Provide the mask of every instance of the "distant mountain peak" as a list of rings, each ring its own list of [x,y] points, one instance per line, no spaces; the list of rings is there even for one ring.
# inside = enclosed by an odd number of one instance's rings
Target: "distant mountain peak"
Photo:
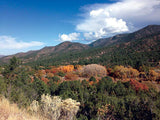
[[[118,44],[124,42],[128,42],[134,40],[139,39],[155,34],[159,34],[160,32],[160,25],[149,25],[145,27],[132,33],[123,34],[119,34],[111,37],[109,38],[103,38],[96,41],[90,44],[89,45],[89,46],[96,47],[102,47],[114,44]]]

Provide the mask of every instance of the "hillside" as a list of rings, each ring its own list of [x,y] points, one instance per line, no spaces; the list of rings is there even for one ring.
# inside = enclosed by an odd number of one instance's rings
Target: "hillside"
[[[146,27],[135,32],[128,34],[121,34],[108,38],[106,38],[100,39],[90,44],[90,46],[97,47],[99,47],[117,44],[121,43],[130,42],[134,40],[138,40],[144,38],[150,37],[152,35],[160,34],[160,25],[150,25]]]
[[[21,59],[24,63],[28,63],[31,65],[46,65],[46,66],[50,65],[71,64],[83,64],[98,63],[103,65],[107,65],[111,66],[116,65],[130,65],[137,68],[139,66],[143,64],[146,65],[156,65],[159,63],[160,59],[160,25],[150,25],[146,27],[135,32],[128,34],[122,34],[114,36],[113,37],[100,39],[88,45],[77,43],[68,42],[64,42],[56,46],[50,47],[46,47],[40,50],[34,51],[30,51],[26,53],[19,53],[15,55],[14,56],[15,56]],[[8,61],[9,59],[13,57],[13,55],[12,56],[7,56],[0,59],[1,62],[4,63]]]
[[[26,52],[27,53],[18,53],[14,55],[6,56],[0,59],[1,63],[7,63],[9,60],[10,59],[14,56],[16,56],[16,57],[21,59],[24,63],[38,60],[39,59],[46,58],[46,57],[48,58],[56,56],[58,54],[65,53],[71,51],[77,52],[80,51],[84,50],[89,48],[90,47],[84,44],[78,43],[67,42],[69,41],[65,42],[64,42],[56,46],[45,47],[39,50]]]
[[[114,38],[116,42],[110,40],[110,43],[109,43],[107,39],[102,39],[97,41],[95,47],[92,47],[89,49],[78,52],[68,52],[64,54],[60,54],[55,57],[48,58],[43,60],[37,60],[36,62],[32,62],[30,65],[51,65],[72,64],[83,64],[81,65],[87,64],[96,63],[109,66],[120,65],[129,65],[134,67],[138,69],[139,66],[144,65],[151,66],[155,66],[159,64],[160,58],[160,34],[159,30],[160,26],[154,26],[148,26],[140,30],[130,34],[119,35],[112,37],[113,38]],[[102,46],[104,45],[105,42],[107,46]],[[103,41],[103,45],[99,45],[102,43]],[[113,44],[110,44],[111,42],[112,41]],[[124,37],[124,36],[128,36],[129,37]],[[110,39],[112,39],[111,38],[107,38]]]
[[[0,58],[4,57],[4,55],[0,55]]]

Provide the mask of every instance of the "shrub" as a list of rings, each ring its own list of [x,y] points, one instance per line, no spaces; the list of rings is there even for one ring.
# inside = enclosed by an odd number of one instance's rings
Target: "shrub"
[[[81,75],[87,77],[96,76],[94,77],[98,76],[102,77],[106,76],[107,72],[104,66],[103,66],[96,64],[89,64],[91,65],[84,66],[82,70],[80,72],[83,74]]]
[[[66,76],[65,75],[65,73],[61,71],[56,74],[62,77]]]
[[[158,73],[153,70],[149,70],[149,80],[154,81],[158,79]]]
[[[89,80],[90,81],[96,82],[96,78],[92,76]]]
[[[148,91],[149,89],[147,85],[146,87],[146,85],[139,82],[133,79],[132,80],[131,78],[130,83],[135,90],[137,91],[141,90],[145,90]]]
[[[52,78],[53,82],[57,82],[61,79],[57,76],[55,76]]]
[[[53,73],[48,73],[47,76],[48,78],[52,78],[54,75]]]
[[[74,66],[72,65],[68,65],[66,66],[61,66],[59,67],[59,71],[61,71],[66,73],[67,72],[72,72],[74,70]]]
[[[69,99],[71,98],[64,100],[63,100],[58,96],[51,97],[50,95],[44,95],[44,93],[41,97],[41,101],[40,102],[34,101],[32,103],[29,108],[29,110],[36,114],[40,114],[46,118],[50,120],[73,120],[73,119],[76,115],[79,109],[80,103],[75,101],[76,100]]]
[[[139,76],[139,71],[135,69],[134,69],[131,67],[126,67],[119,65],[121,66],[115,66],[114,69],[114,75],[115,77],[123,79],[128,78],[134,78]]]
[[[72,73],[68,73],[65,75],[65,79],[70,80],[77,80],[78,79],[78,75]]]

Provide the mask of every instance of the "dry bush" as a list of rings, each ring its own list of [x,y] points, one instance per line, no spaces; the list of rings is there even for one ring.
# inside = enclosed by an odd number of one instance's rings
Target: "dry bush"
[[[2,97],[0,97],[0,120],[46,120],[40,116],[34,116],[29,114],[24,110],[19,109],[16,104],[10,104],[8,100],[6,98]]]
[[[37,101],[33,101],[29,108],[33,113],[38,114],[39,114],[50,120],[73,120],[79,109],[80,103],[75,101],[75,100],[70,99],[62,100],[60,97],[56,96],[52,97],[49,95],[42,95],[41,97],[41,101],[39,104]]]
[[[76,100],[72,100],[70,97],[69,99],[63,100],[61,106],[61,113],[60,120],[74,120],[75,117],[79,109],[80,103],[75,101]]]
[[[101,77],[102,77],[106,76],[107,72],[105,67],[97,64],[89,64],[91,65],[87,65],[82,68],[82,70],[80,70],[79,75],[81,75],[85,77],[92,77],[90,76],[98,77],[96,76]]]

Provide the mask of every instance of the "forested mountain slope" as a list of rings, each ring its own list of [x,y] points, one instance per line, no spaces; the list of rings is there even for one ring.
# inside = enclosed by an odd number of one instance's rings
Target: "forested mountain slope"
[[[27,53],[18,53],[14,55],[6,56],[0,59],[1,63],[7,63],[9,60],[10,59],[14,56],[16,56],[16,57],[21,59],[24,63],[29,62],[35,61],[39,59],[46,58],[50,58],[50,56],[54,57],[55,56],[58,54],[65,53],[71,51],[75,51],[73,52],[80,51],[90,48],[89,47],[89,46],[84,44],[78,43],[67,42],[69,41],[65,42],[64,42],[56,46],[53,46],[45,47],[39,50],[26,52]]]
[[[100,39],[88,45],[77,43],[68,42],[64,42],[56,46],[52,47],[46,47],[40,50],[27,52],[28,53],[19,53],[15,55],[17,57],[21,59],[22,59],[23,63],[28,63],[34,65],[46,65],[46,66],[50,65],[71,64],[84,64],[95,63],[112,66],[115,65],[130,65],[134,67],[138,67],[138,66],[143,64],[146,65],[156,65],[159,63],[160,59],[160,25],[150,25],[146,27],[135,32],[128,34],[124,34],[118,35],[108,38]],[[0,59],[1,62],[6,62],[13,56],[7,56]]]

